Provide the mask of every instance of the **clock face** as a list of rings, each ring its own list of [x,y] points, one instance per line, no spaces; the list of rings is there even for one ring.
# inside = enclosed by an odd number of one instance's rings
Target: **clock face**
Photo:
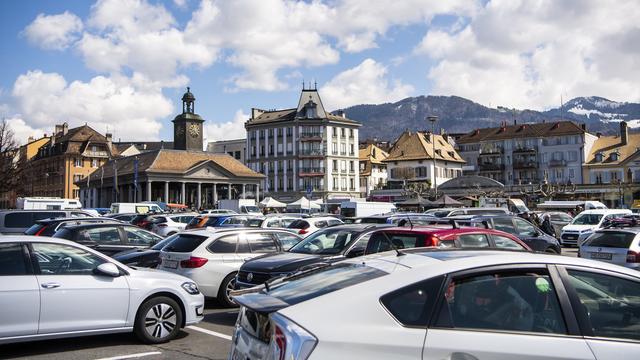
[[[189,127],[189,133],[192,137],[196,137],[199,135],[200,129],[199,131],[199,126],[196,124],[191,124]]]

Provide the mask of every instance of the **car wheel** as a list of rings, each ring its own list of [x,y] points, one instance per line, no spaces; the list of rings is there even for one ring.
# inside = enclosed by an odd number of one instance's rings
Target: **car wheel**
[[[230,298],[230,292],[235,289],[236,273],[232,273],[227,276],[221,283],[217,298],[222,305],[226,307],[235,307],[238,305]]]
[[[175,338],[180,329],[183,319],[181,308],[173,299],[159,295],[144,302],[139,309],[136,318],[134,326],[134,334],[143,342],[149,344],[155,344],[167,342]]]

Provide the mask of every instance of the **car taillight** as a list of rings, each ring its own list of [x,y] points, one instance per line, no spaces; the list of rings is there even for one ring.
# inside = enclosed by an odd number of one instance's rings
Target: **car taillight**
[[[161,223],[163,224],[159,224],[156,226],[163,228],[169,226],[167,224]]]
[[[281,328],[276,325],[273,337],[273,339],[275,346],[275,350],[276,350],[274,358],[280,360],[284,360],[286,351],[286,338]]]
[[[35,236],[41,236],[41,235],[46,228],[46,226],[44,226],[33,235]]]
[[[638,253],[634,251],[628,251],[627,254],[626,262],[629,263],[640,263],[640,253]]]
[[[424,246],[439,246],[441,239],[437,236],[432,234],[428,234],[426,237]]]
[[[317,343],[317,338],[291,320],[277,313],[273,313],[269,315],[271,322],[272,329],[270,342],[266,357],[267,359],[280,360],[289,359],[304,360],[308,359]]]
[[[306,229],[300,229],[298,233],[298,234],[302,235],[308,233],[308,230]]]
[[[179,265],[183,268],[198,268],[204,266],[208,261],[208,259],[199,257],[195,257],[191,256],[188,260],[182,260]]]

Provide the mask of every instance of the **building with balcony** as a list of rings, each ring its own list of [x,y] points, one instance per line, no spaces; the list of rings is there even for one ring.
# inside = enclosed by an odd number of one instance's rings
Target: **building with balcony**
[[[640,199],[640,133],[629,133],[626,122],[620,122],[620,134],[616,136],[602,136],[598,137],[586,158],[583,175],[589,185],[588,189],[591,197],[595,200],[600,200],[610,207],[628,207],[636,199]]]
[[[520,124],[508,125],[504,122],[501,127],[477,129],[457,139],[458,151],[467,163],[463,172],[468,175],[481,175],[498,181],[506,185],[514,185],[535,184],[543,182],[562,184],[583,184],[582,164],[592,147],[597,137],[586,132],[586,128],[569,121],[529,124]]]
[[[387,164],[388,179],[387,180],[387,188],[401,188],[408,182],[421,182],[428,181],[432,186],[437,183],[438,185],[458,176],[462,175],[462,168],[465,162],[450,142],[446,134],[439,135],[428,132],[418,132],[404,131],[389,150],[389,155],[383,162]],[[434,155],[436,161],[434,170]]]
[[[359,150],[359,161],[360,189],[361,197],[365,198],[369,196],[372,190],[376,189],[380,189],[387,185],[387,165],[383,162],[388,156],[389,154],[373,144],[369,144],[364,148]]]
[[[296,108],[280,110],[270,110],[252,109],[252,117],[245,124],[247,134],[246,147],[247,151],[246,164],[252,169],[265,175],[263,190],[266,196],[272,196],[284,201],[294,200],[303,195],[311,194],[314,198],[350,198],[359,196],[358,137],[358,129],[361,124],[344,116],[341,112],[335,115],[326,111],[316,88],[303,88]]]

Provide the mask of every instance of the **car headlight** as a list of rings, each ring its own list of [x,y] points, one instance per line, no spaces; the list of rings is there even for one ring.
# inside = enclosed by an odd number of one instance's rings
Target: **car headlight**
[[[186,282],[181,285],[181,286],[184,290],[190,294],[195,295],[199,294],[199,290],[196,283],[191,282]]]

